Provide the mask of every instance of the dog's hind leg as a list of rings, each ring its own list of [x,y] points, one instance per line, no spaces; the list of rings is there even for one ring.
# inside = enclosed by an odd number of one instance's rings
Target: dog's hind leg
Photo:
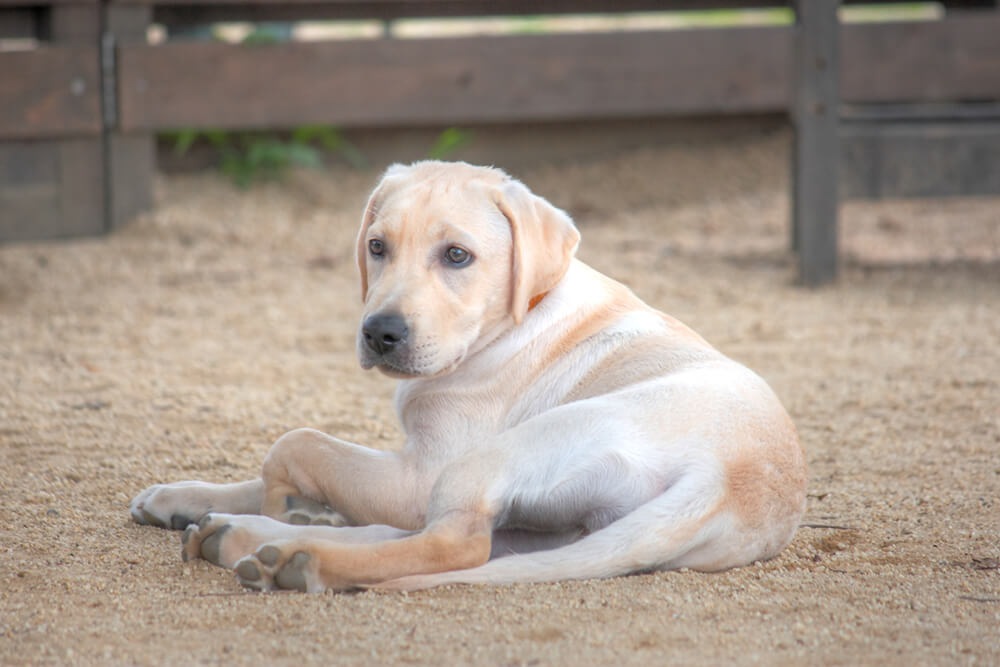
[[[432,504],[434,520],[423,531],[390,541],[368,545],[349,545],[314,539],[280,539],[263,545],[253,554],[237,562],[235,568],[243,585],[262,590],[289,588],[312,592],[371,586],[393,588],[422,588],[448,583],[510,583],[606,577],[646,570],[668,567],[696,566],[702,562],[691,555],[725,534],[726,521],[720,516],[719,485],[710,473],[690,472],[659,496],[597,532],[564,546],[556,546],[574,538],[571,532],[556,532],[550,546],[531,553],[509,555],[489,560],[492,548],[492,514],[459,509],[471,505],[438,485]],[[516,548],[516,539],[508,544]]]
[[[758,557],[751,544],[747,543],[737,519],[727,510],[718,493],[706,498],[704,485],[682,480],[662,494],[602,529],[562,547],[493,559],[483,565],[470,569],[405,577],[377,584],[378,589],[412,590],[457,583],[478,584],[505,584],[606,578],[639,572],[687,568],[708,571],[716,571],[750,563]]]

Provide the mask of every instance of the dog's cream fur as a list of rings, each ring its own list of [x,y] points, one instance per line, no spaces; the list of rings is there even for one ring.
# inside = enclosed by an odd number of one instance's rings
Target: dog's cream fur
[[[262,479],[228,485],[187,482],[149,487],[134,499],[130,511],[138,523],[184,528],[184,558],[201,557],[234,570],[244,585],[259,589],[339,590],[372,586],[411,589],[456,582],[508,583],[607,577],[642,571],[683,568],[713,572],[773,557],[791,540],[805,506],[806,470],[796,431],[779,401],[761,378],[718,352],[684,325],[644,304],[626,288],[573,258],[580,237],[568,216],[499,170],[454,163],[426,162],[390,168],[369,200],[356,247],[365,309],[357,346],[361,364],[401,378],[395,403],[407,438],[400,452],[378,452],[311,430],[296,430],[279,439],[264,461]],[[371,333],[385,317],[395,318],[397,331]]]

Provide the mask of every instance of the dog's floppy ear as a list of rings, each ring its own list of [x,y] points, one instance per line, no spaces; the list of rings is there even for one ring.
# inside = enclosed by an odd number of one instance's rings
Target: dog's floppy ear
[[[580,235],[569,216],[542,198],[532,193],[528,188],[518,181],[511,179],[499,188],[495,202],[497,206],[509,222],[513,241],[511,304],[511,313],[516,324],[521,323],[532,304],[532,300],[550,291],[562,278],[568,269],[579,243]]]
[[[370,196],[366,205],[356,244],[356,260],[360,275],[361,294],[362,302],[366,300],[368,291],[367,262],[368,253],[366,239],[367,232],[377,216],[379,208],[395,181],[405,174],[409,167],[399,164],[393,164],[387,170]]]

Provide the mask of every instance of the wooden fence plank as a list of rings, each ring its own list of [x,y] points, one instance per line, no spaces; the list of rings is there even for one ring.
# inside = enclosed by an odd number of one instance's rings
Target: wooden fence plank
[[[104,231],[103,176],[100,141],[89,138],[54,141],[0,142],[0,241],[12,241],[96,235]]]
[[[22,7],[7,9],[0,9],[0,39],[11,38],[31,38],[36,36],[37,14],[32,8]]]
[[[964,121],[958,124],[945,121],[869,122],[848,123],[842,129],[842,194],[845,198],[922,197],[997,195],[1000,189],[1000,117],[993,120]]]
[[[937,21],[890,24],[853,24],[845,26],[842,31],[843,74],[842,79],[842,98],[848,102],[882,103],[914,101],[925,102],[967,100],[974,99],[999,100],[1000,94],[1000,12],[972,12],[956,15]]]
[[[760,27],[600,34],[522,35],[432,40],[367,40],[276,44],[250,47],[215,43],[122,46],[121,52],[121,108],[123,129],[197,126],[262,127],[320,123],[357,126],[619,117],[646,115],[786,111],[790,105],[791,27]],[[1000,13],[971,17],[962,15],[925,23],[849,25],[842,30],[842,97],[862,103],[916,100],[1000,99],[1000,52],[993,37],[1000,33]]]
[[[99,68],[96,44],[92,46],[58,46],[0,53],[0,72],[17,72],[17,76],[0,76],[0,138],[50,138],[63,136],[96,135],[101,131],[99,96]]]
[[[666,114],[766,111],[786,106],[788,47],[781,27],[715,30],[574,35],[514,36],[428,40],[366,40],[314,43],[288,43],[250,47],[210,43],[123,46],[120,52],[121,120],[124,129],[196,126],[260,127],[318,123],[365,126],[613,117]]]

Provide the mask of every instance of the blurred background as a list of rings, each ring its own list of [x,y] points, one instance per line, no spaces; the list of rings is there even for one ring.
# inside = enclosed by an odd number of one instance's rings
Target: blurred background
[[[459,0],[299,0],[288,2],[217,0],[0,0],[0,241],[91,235],[112,230],[153,207],[156,173],[218,168],[238,187],[283,176],[290,168],[341,165],[362,169],[421,158],[461,159],[507,167],[561,163],[640,148],[780,131],[788,132],[789,244],[799,254],[799,280],[818,285],[836,277],[839,203],[852,200],[980,195],[1000,193],[1000,13],[993,1],[847,3],[734,1],[726,2]]]

